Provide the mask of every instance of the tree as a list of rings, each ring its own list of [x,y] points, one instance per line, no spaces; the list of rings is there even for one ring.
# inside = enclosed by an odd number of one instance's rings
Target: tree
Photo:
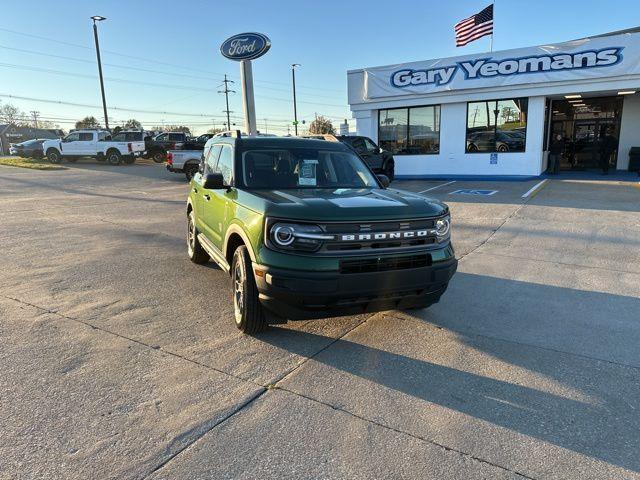
[[[130,119],[125,122],[125,123],[123,127],[124,130],[142,130],[143,128],[142,124],[138,121],[135,119]]]
[[[123,131],[123,128],[119,126],[116,126],[116,127],[112,129],[112,134],[115,135]]]
[[[335,130],[330,120],[322,116],[317,116],[316,119],[311,122],[309,126],[309,134],[335,134]]]
[[[208,132],[205,133],[212,134],[216,134],[225,131],[224,129],[218,128],[212,128],[206,131]]]
[[[96,118],[92,116],[88,116],[77,122],[75,124],[75,128],[78,129],[94,129],[101,128],[100,124]]]
[[[6,103],[0,106],[0,123],[13,124],[17,126],[23,126],[28,124],[25,121],[26,116],[24,112],[19,109],[11,104]]]

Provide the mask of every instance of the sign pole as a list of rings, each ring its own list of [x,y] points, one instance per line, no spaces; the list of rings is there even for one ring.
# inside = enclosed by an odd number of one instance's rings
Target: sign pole
[[[251,60],[241,60],[240,63],[242,88],[243,106],[245,121],[245,130],[249,136],[253,136],[257,134],[256,119],[254,95],[252,69]]]

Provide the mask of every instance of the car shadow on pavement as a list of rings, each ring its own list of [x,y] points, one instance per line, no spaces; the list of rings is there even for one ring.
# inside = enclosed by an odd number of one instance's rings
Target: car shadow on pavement
[[[637,369],[516,342],[464,333],[459,323],[453,331],[435,315],[426,316],[426,310],[417,312],[417,317],[395,313],[375,317],[357,331],[358,342],[340,338],[311,359],[321,365],[298,371],[288,379],[284,387],[351,411],[372,411],[387,424],[405,421],[392,409],[385,409],[381,404],[395,405],[403,401],[387,389],[427,402],[417,413],[411,428],[420,429],[420,417],[434,404],[521,434],[640,473],[640,414],[640,374]],[[272,328],[271,332],[260,336],[261,341],[298,355],[309,356],[309,346],[327,345],[328,339],[321,335],[281,328]],[[632,298],[593,292],[577,291],[523,282],[514,282],[522,295],[537,289],[545,296],[550,289],[573,293],[589,307],[609,297],[604,305],[613,312],[632,306]],[[492,314],[475,306],[460,314],[463,323],[482,321],[482,316]],[[476,282],[485,281],[497,292],[511,281],[471,275]],[[448,341],[458,354],[437,356],[428,349],[436,350],[440,341]],[[531,319],[513,314],[506,309],[494,313],[515,324]],[[378,348],[386,337],[392,338],[391,348]],[[541,325],[538,336],[557,335],[558,331],[545,332]],[[415,322],[425,321],[437,328],[420,328]],[[415,345],[416,356],[407,356],[408,345]],[[497,379],[477,373],[495,371]],[[536,325],[527,325],[532,333]],[[386,334],[381,329],[394,329]],[[375,347],[359,342],[375,343]],[[331,388],[320,387],[331,384]]]

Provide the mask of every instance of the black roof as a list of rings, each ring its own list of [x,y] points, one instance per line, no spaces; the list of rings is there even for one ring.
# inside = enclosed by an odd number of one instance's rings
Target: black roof
[[[331,141],[320,139],[311,139],[295,137],[271,137],[249,136],[245,136],[240,138],[224,137],[224,140],[232,141],[236,141],[241,148],[253,147],[270,148],[314,148],[326,150],[349,150],[340,142]]]

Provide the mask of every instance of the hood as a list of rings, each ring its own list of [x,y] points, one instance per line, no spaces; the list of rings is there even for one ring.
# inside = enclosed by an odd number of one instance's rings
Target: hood
[[[304,220],[330,221],[403,219],[410,218],[422,218],[440,215],[448,211],[447,204],[411,192],[390,188],[388,189],[296,189],[286,190],[252,190],[242,192],[255,198],[261,205],[255,205],[256,209],[262,211],[268,216]]]

